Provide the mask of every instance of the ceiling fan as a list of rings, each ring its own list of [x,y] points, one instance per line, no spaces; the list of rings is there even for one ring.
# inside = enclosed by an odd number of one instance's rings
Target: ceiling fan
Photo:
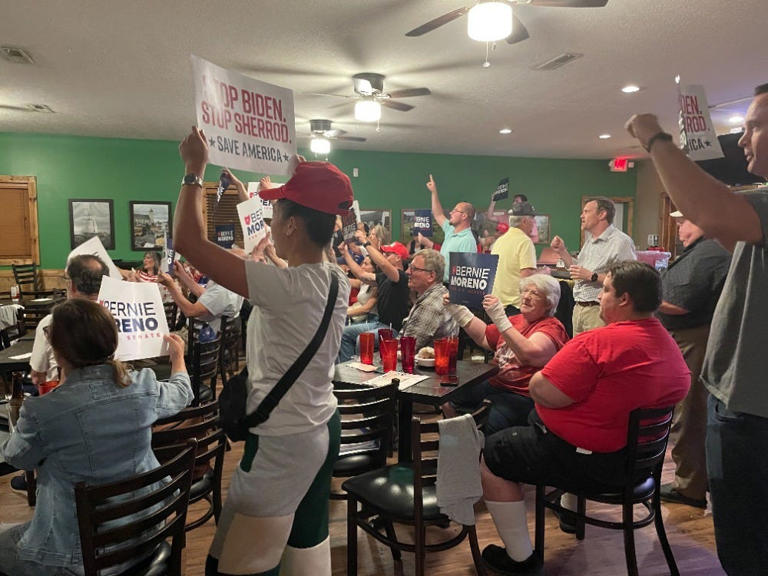
[[[332,128],[332,121],[327,119],[310,119],[310,129],[312,137],[323,138],[331,140],[335,140],[361,142],[365,142],[367,138],[352,136],[344,136],[347,132],[344,130]]]
[[[580,8],[591,8],[604,7],[609,0],[504,0],[502,1],[483,1],[477,2],[472,6],[462,7],[442,15],[407,32],[406,36],[413,37],[420,36],[436,29],[468,13],[468,33],[471,38],[485,42],[492,42],[505,39],[508,44],[513,44],[529,39],[529,33],[523,24],[512,12],[512,5],[523,5],[549,7]]]

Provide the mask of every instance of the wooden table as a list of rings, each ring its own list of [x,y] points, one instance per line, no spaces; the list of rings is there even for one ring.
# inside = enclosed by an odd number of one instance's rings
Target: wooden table
[[[28,368],[30,358],[17,359],[11,358],[14,356],[24,355],[32,352],[34,340],[34,335],[30,335],[23,337],[16,341],[10,346],[0,351],[0,374],[4,375],[10,372],[26,370]]]
[[[414,373],[428,376],[427,379],[398,392],[399,424],[398,461],[410,461],[412,448],[410,430],[414,402],[438,406],[452,399],[459,388],[478,384],[496,374],[499,369],[497,365],[467,361],[457,361],[457,374],[453,377],[437,375],[434,370],[415,368]],[[342,386],[365,386],[368,380],[381,375],[377,372],[366,373],[351,367],[347,362],[336,365],[333,383]]]

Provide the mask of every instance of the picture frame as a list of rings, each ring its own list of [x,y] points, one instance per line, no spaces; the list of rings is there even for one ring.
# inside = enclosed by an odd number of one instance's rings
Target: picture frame
[[[391,243],[392,225],[392,212],[388,209],[377,209],[375,208],[365,209],[360,208],[360,218],[372,231],[375,226],[380,225],[384,228],[385,234],[384,243]]]
[[[171,230],[171,202],[137,201],[130,201],[131,249],[135,251],[158,250],[164,248],[165,238]]]
[[[114,208],[112,199],[69,199],[70,242],[72,250],[94,236],[98,236],[106,250],[115,249],[114,220]]]
[[[550,234],[550,216],[545,214],[539,214],[534,217],[536,226],[538,233],[538,238],[536,241],[537,244],[544,244],[549,245],[551,241]]]
[[[400,240],[404,245],[408,246],[412,240],[411,231],[415,218],[415,213],[417,209],[401,209],[401,217]],[[444,239],[444,234],[442,229],[433,217],[432,221],[433,235],[431,240],[436,243],[441,244]]]

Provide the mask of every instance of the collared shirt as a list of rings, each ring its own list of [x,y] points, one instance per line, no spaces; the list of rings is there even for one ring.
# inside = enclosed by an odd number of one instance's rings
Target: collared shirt
[[[443,296],[449,292],[443,285],[438,282],[430,287],[418,297],[408,316],[404,321],[401,336],[416,337],[416,351],[425,346],[432,346],[434,339],[455,336],[458,332],[458,326],[444,305]]]
[[[633,241],[628,235],[615,228],[613,225],[609,225],[597,238],[587,232],[584,244],[575,263],[579,266],[600,274],[605,274],[613,264],[627,260],[637,260]],[[574,285],[573,294],[576,302],[597,302],[599,293],[602,288],[601,282],[592,282],[588,280],[577,280]]]
[[[688,313],[679,315],[656,313],[662,323],[668,330],[681,330],[706,325],[710,323],[727,275],[731,256],[720,244],[713,240],[701,237],[686,248],[681,255],[672,262],[667,270],[662,273],[662,297],[664,301],[687,310]]]
[[[440,251],[445,261],[444,282],[448,282],[450,274],[450,252],[456,252],[477,253],[477,244],[470,227],[459,232],[455,232],[455,228],[446,219],[442,226],[445,237],[444,242],[442,243]]]
[[[220,329],[222,315],[231,318],[238,316],[243,303],[244,298],[238,294],[210,280],[206,286],[205,292],[198,298],[198,302],[202,304],[209,313],[200,316],[199,319],[209,324],[214,331],[218,333]]]

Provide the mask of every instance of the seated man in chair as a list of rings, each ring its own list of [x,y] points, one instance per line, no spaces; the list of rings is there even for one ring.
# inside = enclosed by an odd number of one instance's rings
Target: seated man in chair
[[[537,568],[540,561],[533,552],[528,530],[521,483],[567,486],[573,489],[624,485],[625,446],[630,412],[636,409],[672,406],[684,398],[690,385],[688,369],[675,343],[654,315],[661,301],[661,285],[658,273],[648,265],[634,261],[625,261],[611,267],[605,278],[600,296],[600,314],[607,326],[582,333],[564,346],[541,371],[530,379],[530,394],[536,404],[530,416],[533,426],[510,428],[487,437],[481,468],[484,498],[505,547],[490,545],[484,549],[482,556],[485,563],[501,574],[524,573]],[[561,502],[566,508],[575,509],[570,503]]]

